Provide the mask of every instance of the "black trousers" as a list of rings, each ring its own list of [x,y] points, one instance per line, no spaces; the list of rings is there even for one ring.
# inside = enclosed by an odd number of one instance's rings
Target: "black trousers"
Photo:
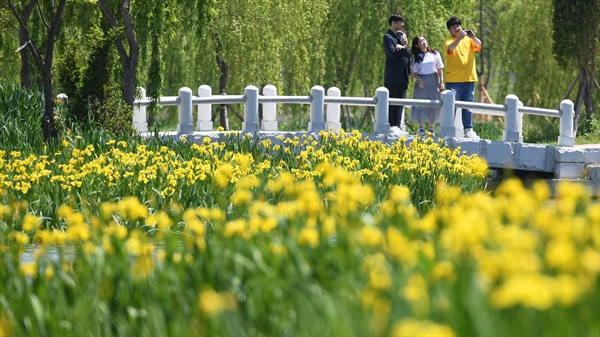
[[[406,98],[406,94],[408,83],[392,83],[394,84],[384,83],[385,87],[389,90],[389,98]],[[396,126],[400,126],[401,118],[401,111],[403,111],[404,106],[389,105],[389,121],[390,127]]]

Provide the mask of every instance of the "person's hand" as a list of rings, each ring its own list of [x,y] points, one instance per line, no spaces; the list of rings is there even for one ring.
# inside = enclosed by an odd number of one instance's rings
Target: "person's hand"
[[[405,32],[403,32],[402,37],[402,42],[404,46],[405,44],[405,47],[408,43],[408,41],[407,36]]]
[[[445,88],[443,83],[439,83],[438,88],[439,91],[442,92],[443,92]]]
[[[417,81],[419,88],[424,88],[425,86],[424,82],[423,80],[419,78],[418,80],[417,78]]]
[[[395,50],[396,48],[396,52],[397,51],[401,50],[403,46],[401,44],[397,44]]]

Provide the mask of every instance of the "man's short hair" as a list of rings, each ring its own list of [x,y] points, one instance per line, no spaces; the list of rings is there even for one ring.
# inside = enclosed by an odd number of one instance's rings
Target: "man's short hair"
[[[391,26],[392,22],[397,22],[399,21],[404,22],[404,17],[400,14],[396,13],[392,13],[394,14],[391,14],[388,21],[389,21],[389,25]]]
[[[448,19],[446,23],[447,29],[451,29],[449,28],[455,25],[460,25],[462,24],[461,20],[457,17],[450,17],[452,18]]]

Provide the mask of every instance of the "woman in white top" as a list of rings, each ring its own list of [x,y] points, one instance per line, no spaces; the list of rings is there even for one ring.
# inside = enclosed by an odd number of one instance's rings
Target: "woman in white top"
[[[422,36],[415,36],[412,41],[411,55],[413,56],[412,61],[412,75],[415,79],[413,99],[425,99],[436,100],[440,99],[440,92],[444,90],[443,71],[444,66],[440,53],[429,47],[426,39]],[[439,120],[440,109],[432,107],[417,107],[413,106],[411,109],[410,119],[419,124],[418,136],[425,136],[424,124],[429,123],[429,132],[434,136],[434,126]]]

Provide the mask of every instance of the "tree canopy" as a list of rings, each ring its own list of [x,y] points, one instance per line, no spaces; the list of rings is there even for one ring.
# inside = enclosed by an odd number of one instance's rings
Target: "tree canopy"
[[[598,48],[590,48],[569,52],[568,45],[578,40],[579,45],[597,46],[598,0],[498,0],[487,2],[472,0],[393,1],[385,0],[274,0],[190,1],[154,0],[141,2],[133,0],[78,0],[66,2],[62,27],[56,41],[56,59],[61,63],[68,61],[73,79],[87,67],[95,47],[85,37],[99,32],[103,21],[109,20],[115,40],[113,46],[122,62],[114,62],[110,71],[115,78],[120,78],[123,99],[130,104],[134,85],[147,88],[150,95],[175,95],[180,87],[196,88],[203,84],[211,85],[214,93],[241,94],[246,85],[264,86],[272,83],[282,95],[307,95],[313,85],[340,87],[344,95],[373,95],[376,88],[382,86],[384,56],[381,45],[381,37],[388,28],[387,17],[394,11],[404,15],[409,36],[424,35],[434,49],[441,50],[444,38],[448,35],[445,23],[450,16],[460,16],[464,26],[474,29],[483,42],[483,58],[479,59],[480,70],[487,72],[484,81],[493,99],[502,102],[507,94],[514,93],[527,105],[556,108],[583,64],[595,64],[598,58]],[[4,4],[0,8],[0,57],[2,79],[19,81],[23,54],[14,53],[20,45],[18,23]],[[33,3],[48,6],[49,1],[32,0],[28,1],[10,1],[20,6]],[[65,76],[65,67],[52,68],[52,77]],[[348,119],[367,116],[363,110],[346,114]],[[68,81],[60,81],[53,93],[64,91]],[[588,81],[596,76],[595,68],[589,68]],[[39,70],[29,69],[31,76],[37,76]],[[139,59],[136,59],[136,44],[139,44]],[[34,23],[27,27],[43,27]],[[593,35],[597,39],[583,40]],[[589,34],[595,26],[596,34]],[[298,106],[285,109],[303,109]],[[299,118],[292,113],[290,119]]]
[[[553,32],[553,50],[555,58],[564,69],[578,69],[579,87],[575,101],[576,119],[579,118],[582,102],[586,107],[586,111],[589,116],[593,115],[593,99],[594,85],[598,83],[595,79],[598,59],[598,44],[600,40],[599,26],[600,22],[600,0],[553,0],[554,11],[553,18],[554,27]]]

